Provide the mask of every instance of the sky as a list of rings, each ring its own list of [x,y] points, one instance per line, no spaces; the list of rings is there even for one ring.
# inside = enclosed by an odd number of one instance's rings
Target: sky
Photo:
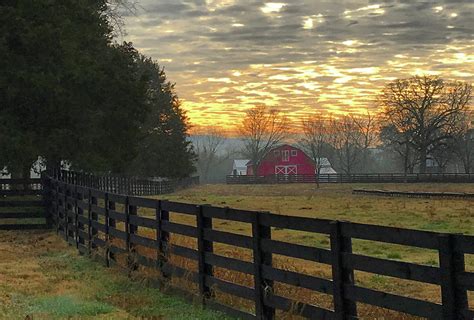
[[[425,74],[437,75],[449,79],[474,82],[474,0],[364,0],[277,0],[271,1],[239,0],[138,0],[135,12],[125,14],[125,33],[123,40],[132,42],[137,49],[158,61],[165,69],[169,80],[176,83],[177,92],[193,125],[231,127],[241,122],[246,110],[255,105],[264,104],[286,113],[290,118],[297,119],[316,113],[331,114],[363,113],[378,110],[374,99],[386,83],[395,79]]]

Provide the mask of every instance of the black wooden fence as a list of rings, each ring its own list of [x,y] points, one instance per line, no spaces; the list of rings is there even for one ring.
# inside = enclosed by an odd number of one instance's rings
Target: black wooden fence
[[[307,175],[272,175],[266,176],[240,175],[227,175],[226,180],[227,184],[274,184],[297,183],[316,183],[319,179],[319,183],[411,183],[426,182],[453,183],[470,183],[474,182],[474,174],[449,173],[441,174],[430,173],[424,174],[416,173],[416,174],[390,173],[386,174],[380,173],[368,173],[366,174],[333,174]]]
[[[87,173],[65,170],[55,170],[50,174],[54,179],[72,184],[96,189],[113,193],[140,196],[158,195],[171,193],[177,190],[199,184],[199,176],[173,180],[160,178],[149,178],[131,177],[114,175],[95,175]]]
[[[466,254],[474,254],[474,236],[446,234],[327,220],[278,215],[274,214],[156,200],[115,194],[53,180],[48,194],[51,214],[59,233],[82,253],[88,254],[101,253],[108,266],[116,263],[121,253],[134,259],[127,259],[129,264],[154,268],[166,278],[183,277],[196,284],[205,304],[243,319],[274,319],[276,310],[290,311],[310,319],[358,319],[358,308],[360,303],[384,308],[431,319],[474,319],[474,311],[469,309],[467,291],[474,291],[474,273],[467,272],[464,259]],[[363,287],[354,280],[354,271],[361,271],[440,286],[442,300],[441,304],[393,294]],[[436,250],[439,257],[439,267],[376,258],[352,253],[352,239],[359,239]],[[299,303],[290,297],[279,296],[273,289],[275,281],[331,295],[334,308],[328,309],[321,306]],[[271,262],[274,254],[326,264],[332,267],[332,278],[328,279],[278,268]],[[276,240],[271,236],[274,228],[296,230],[330,236],[330,249],[306,246]],[[213,248],[214,242],[249,249],[252,253],[252,262],[218,254]],[[247,300],[254,305],[253,310],[244,310],[218,302],[212,298],[214,289]],[[252,276],[254,285],[248,286],[215,277],[214,271],[216,267],[240,272]],[[217,230],[213,224],[215,220],[244,223],[252,229],[252,236]],[[172,255],[198,261],[198,272],[172,264]],[[172,240],[175,235],[191,237],[197,240],[197,249],[173,244]],[[197,226],[181,224],[170,219],[175,213],[193,218]],[[143,255],[138,248],[147,248],[153,252],[153,258]],[[139,214],[145,207],[152,211],[152,215]],[[150,235],[142,230],[153,230]]]
[[[45,229],[50,227],[42,196],[43,191],[41,179],[0,179],[0,230],[40,229]]]
[[[395,197],[418,198],[428,198],[426,199],[434,198],[439,199],[444,198],[451,199],[474,200],[474,193],[445,192],[433,192],[411,191],[406,191],[384,190],[380,190],[358,189],[353,189],[352,193],[362,195],[369,195],[391,197]]]

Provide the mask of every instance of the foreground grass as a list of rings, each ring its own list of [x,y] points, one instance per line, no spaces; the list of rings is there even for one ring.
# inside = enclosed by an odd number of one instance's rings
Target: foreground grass
[[[117,270],[107,269],[88,258],[79,256],[74,248],[68,247],[63,240],[51,232],[10,232],[0,231],[0,319],[64,319],[226,319],[220,314],[204,310],[200,306],[187,304],[182,299],[162,293],[158,290],[142,285],[137,279],[133,281]]]

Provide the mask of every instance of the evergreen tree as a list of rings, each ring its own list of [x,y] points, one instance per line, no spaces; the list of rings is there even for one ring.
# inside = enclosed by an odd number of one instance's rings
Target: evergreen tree
[[[139,144],[138,156],[133,163],[131,171],[136,174],[146,176],[156,176],[178,178],[189,176],[194,171],[193,162],[195,158],[191,143],[188,139],[188,133],[189,125],[187,116],[182,109],[173,84],[169,82],[163,69],[151,59],[142,56],[138,63],[142,73],[141,78],[147,79],[147,97],[146,102],[149,112],[147,118],[142,127],[142,137]]]
[[[179,177],[189,175],[192,171],[193,154],[187,139],[188,122],[174,90],[174,86],[167,81],[163,70],[151,60],[140,55],[129,42],[119,45],[113,42],[113,30],[108,21],[107,0],[7,0],[0,3],[0,143],[0,167],[7,166],[10,171],[26,175],[34,161],[40,157],[49,165],[56,166],[65,159],[76,168],[91,172],[112,173],[124,173],[128,171],[145,175]]]

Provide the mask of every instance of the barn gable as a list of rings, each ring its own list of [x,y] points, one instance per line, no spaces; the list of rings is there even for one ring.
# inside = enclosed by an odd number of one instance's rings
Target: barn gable
[[[306,174],[314,174],[316,169],[314,163],[309,156],[307,156],[305,152],[298,148],[290,145],[285,144],[270,150],[264,158],[258,170],[258,175],[264,176],[273,175],[283,175]],[[247,174],[253,174],[253,165],[250,161],[247,165]]]

